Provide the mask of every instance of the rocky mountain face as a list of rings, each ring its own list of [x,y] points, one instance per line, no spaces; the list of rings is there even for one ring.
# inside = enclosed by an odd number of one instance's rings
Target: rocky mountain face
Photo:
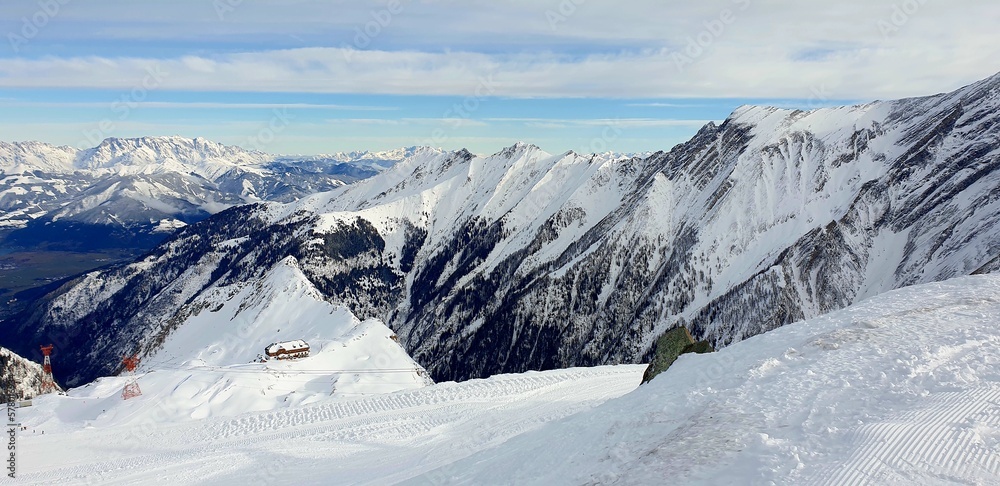
[[[900,287],[998,269],[1000,262],[1000,84],[1000,75],[952,93],[929,97],[808,111],[745,106],[718,125],[708,124],[689,142],[645,158],[545,153],[533,145],[517,144],[489,157],[419,150],[377,177],[288,204],[264,203],[233,208],[184,228],[137,262],[87,275],[61,286],[0,326],[1,344],[65,341],[78,367],[65,381],[74,385],[117,370],[117,356],[137,350],[150,355],[179,321],[204,311],[206,290],[221,286],[252,285],[281,259],[294,256],[302,272],[329,301],[348,305],[360,318],[381,317],[436,380],[465,379],[506,372],[648,360],[655,338],[679,324],[718,347]]]
[[[28,360],[16,354],[5,348],[0,347],[0,389],[0,402],[7,403],[13,400],[20,400],[32,398],[43,393],[42,385],[43,381],[43,373],[42,366],[37,363]]]

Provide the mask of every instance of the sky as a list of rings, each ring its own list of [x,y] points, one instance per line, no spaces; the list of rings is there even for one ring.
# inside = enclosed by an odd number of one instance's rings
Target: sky
[[[519,141],[531,142],[550,152],[639,152],[665,150],[688,139],[708,121],[722,121],[741,104],[763,104],[804,109],[947,92],[1000,72],[1000,3],[978,0],[842,0],[835,2],[776,0],[508,0],[196,0],[19,0],[0,3],[0,141],[34,140],[82,148],[96,146],[103,138],[168,135],[192,136],[279,154],[314,154],[423,145],[488,154]]]

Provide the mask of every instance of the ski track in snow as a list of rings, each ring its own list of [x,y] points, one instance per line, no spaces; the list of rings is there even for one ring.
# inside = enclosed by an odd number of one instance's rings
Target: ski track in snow
[[[445,383],[425,388],[391,394],[341,399],[323,404],[227,418],[214,418],[178,424],[154,423],[21,437],[19,480],[34,484],[213,483],[234,484],[250,481],[260,485],[295,481],[301,484],[358,483],[381,484],[403,480],[496,445],[516,435],[589,408],[637,388],[644,366],[620,366],[509,375],[460,383]],[[55,451],[59,462],[49,461],[45,451]]]
[[[1000,431],[1000,383],[982,383],[963,389],[963,372],[974,362],[983,360],[982,347],[996,348],[1000,342],[995,334],[985,341],[969,340],[960,344],[941,346],[921,357],[923,362],[913,367],[912,375],[932,377],[939,371],[955,373],[954,382],[932,382],[920,407],[895,413],[878,422],[857,427],[849,440],[856,447],[845,463],[823,471],[814,478],[814,483],[871,485],[937,481],[958,482],[960,478],[974,478],[976,484],[1000,484],[1000,437],[982,437],[978,430]],[[963,299],[953,304],[917,308],[866,323],[863,327],[870,328],[898,325],[905,320],[909,329],[927,349],[938,345],[932,337],[941,333],[942,322],[955,320],[956,316],[983,319],[985,310],[997,308],[998,302],[994,300]]]
[[[958,426],[969,423],[984,425],[994,430],[1000,429],[1000,386],[990,386],[958,393],[944,393],[931,399],[932,404],[927,409],[901,414],[897,419],[860,427],[853,438],[859,445],[848,461],[828,475],[827,484],[882,484],[910,479],[895,472],[905,468],[921,469],[932,475],[939,475],[942,480],[958,477],[977,477],[983,480],[990,478],[1000,483],[1000,457],[995,450],[998,444],[995,437],[992,444],[985,444],[975,430]]]

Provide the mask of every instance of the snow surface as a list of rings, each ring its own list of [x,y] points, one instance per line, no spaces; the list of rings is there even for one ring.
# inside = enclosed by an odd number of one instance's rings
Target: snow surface
[[[177,420],[155,391],[160,382],[142,380],[144,397],[129,401],[94,398],[119,391],[121,382],[104,381],[70,392],[70,397],[44,396],[22,414],[24,424],[48,433],[22,435],[19,444],[20,481],[45,484],[113,484],[161,482],[173,484],[549,484],[999,484],[1000,458],[1000,275],[964,278],[894,291],[837,312],[759,335],[712,354],[682,356],[668,371],[636,390],[643,366],[606,367],[508,375],[378,395],[327,397],[317,403],[270,411]],[[98,407],[108,407],[108,412],[86,420]],[[165,373],[158,370],[144,375],[143,380]]]
[[[1000,484],[1000,276],[978,276],[893,291],[841,311],[765,333],[709,355],[685,355],[650,384],[594,410],[532,432],[414,480],[413,484],[663,484],[664,480],[674,484]]]
[[[124,403],[114,395],[100,404],[71,391],[71,397],[45,396],[35,400],[35,406],[22,412],[21,421],[36,433],[21,433],[18,452],[18,483],[41,484],[388,484],[403,480],[499,444],[513,436],[592,407],[636,388],[643,366],[621,366],[500,376],[460,383],[445,383],[410,391],[358,397],[331,397],[318,404],[269,412],[182,421],[175,420],[169,407],[150,395],[153,383],[141,380],[144,396]],[[97,419],[81,422],[85,414],[106,406],[110,410]],[[121,387],[104,380],[93,386],[117,393]]]

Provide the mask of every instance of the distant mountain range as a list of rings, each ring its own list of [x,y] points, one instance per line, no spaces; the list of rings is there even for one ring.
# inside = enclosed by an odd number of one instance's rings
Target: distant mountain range
[[[223,145],[200,138],[146,137],[134,139],[106,139],[97,147],[81,150],[36,142],[0,143],[0,229],[14,230],[7,236],[7,244],[25,246],[86,247],[88,238],[64,238],[65,231],[98,236],[104,245],[119,243],[127,246],[162,239],[158,234],[167,232],[235,205],[263,201],[291,202],[308,194],[328,190],[378,174],[417,150],[413,148],[379,153],[363,152],[307,157],[277,156]]]
[[[88,274],[50,291],[1,325],[0,343],[18,350],[57,339],[67,344],[61,358],[76,365],[65,381],[72,386],[118,371],[122,353],[156,354],[165,338],[239,288],[258,285],[270,269],[292,256],[302,274],[328,301],[346,305],[360,318],[378,317],[394,330],[413,357],[438,380],[458,380],[526,370],[645,361],[656,337],[675,326],[687,326],[696,337],[723,346],[801,319],[822,314],[898,287],[1000,270],[1000,75],[949,94],[810,111],[742,106],[720,125],[709,123],[688,143],[645,157],[548,153],[521,142],[488,157],[418,148],[380,175],[290,203],[267,202],[235,207],[188,226],[133,263]],[[254,194],[268,193],[254,184]]]

